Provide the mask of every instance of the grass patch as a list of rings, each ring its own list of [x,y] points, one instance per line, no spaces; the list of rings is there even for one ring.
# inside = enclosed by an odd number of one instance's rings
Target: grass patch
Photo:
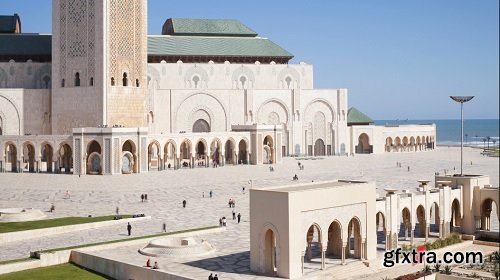
[[[0,265],[4,265],[13,263],[29,261],[34,260],[36,259],[30,258],[22,258],[20,259],[16,259],[10,260],[0,261]]]
[[[94,280],[109,279],[74,265],[70,264],[63,264],[59,265],[16,272],[3,275],[0,275],[0,280],[30,280],[34,279],[41,280],[64,280],[68,279],[89,280]]]
[[[64,226],[81,224],[98,222],[107,221],[111,221],[116,216],[111,215],[109,216],[85,217],[69,217],[43,220],[23,222],[18,222],[0,223],[0,233],[4,233],[22,231],[39,229]],[[120,215],[124,218],[131,218],[133,215]]]
[[[206,230],[210,229],[219,228],[219,226],[208,226],[210,227],[205,227],[178,231],[163,233],[148,235],[144,236],[140,236],[128,238],[114,240],[95,243],[73,246],[58,248],[51,249],[39,251],[37,252],[41,253],[49,253],[59,251],[76,249],[89,247],[116,243],[136,240],[143,239],[158,237],[171,235],[184,233],[196,231]]]

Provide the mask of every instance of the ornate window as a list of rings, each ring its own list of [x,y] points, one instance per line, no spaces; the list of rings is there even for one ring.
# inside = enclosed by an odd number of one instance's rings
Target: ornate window
[[[242,89],[245,89],[245,85],[247,81],[247,78],[245,76],[241,76],[240,79]]]
[[[124,87],[128,86],[128,76],[126,72],[123,73],[123,77],[122,82],[123,80],[123,85]]]
[[[198,84],[200,80],[200,77],[196,75],[194,76],[193,76],[192,80],[194,84],[194,88],[198,88]]]
[[[76,72],[75,77],[75,87],[79,87],[80,85],[80,76],[79,72]]]
[[[288,76],[285,78],[286,85],[287,83],[287,88],[289,89],[291,88],[292,78]]]

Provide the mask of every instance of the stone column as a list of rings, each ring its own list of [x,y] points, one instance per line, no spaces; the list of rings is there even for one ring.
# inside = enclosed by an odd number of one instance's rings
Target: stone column
[[[345,258],[346,260],[346,254],[347,246],[343,244],[342,249],[341,260],[341,264],[344,265],[346,264]]]
[[[301,257],[301,267],[302,275],[304,274],[304,270],[305,256],[305,252],[302,252]]]
[[[366,254],[365,249],[366,245],[366,241],[363,240],[361,243],[361,260],[365,260],[366,258]]]
[[[321,269],[323,270],[325,267],[325,257],[326,253],[324,249],[323,250],[323,246],[321,246]]]
[[[411,236],[410,242],[413,247],[414,243],[414,231],[413,226],[410,232]]]
[[[429,235],[430,229],[429,223],[428,225],[426,222],[425,229],[425,242],[428,242]]]
[[[248,150],[247,151],[246,156],[246,160],[247,164],[250,164],[250,154]]]
[[[405,225],[405,241],[409,240],[408,239],[408,226]]]
[[[312,242],[308,241],[306,252],[307,256],[307,259],[310,260],[312,259],[312,248],[311,243]]]

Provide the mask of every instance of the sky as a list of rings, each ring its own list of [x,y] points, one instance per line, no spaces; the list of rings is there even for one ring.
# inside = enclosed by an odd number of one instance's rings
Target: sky
[[[238,19],[264,37],[270,39],[296,56],[290,63],[304,62],[314,65],[314,78],[315,88],[347,88],[349,106],[354,106],[374,119],[460,119],[460,106],[450,99],[449,95],[475,95],[474,99],[464,105],[464,117],[474,119],[499,119],[499,0],[420,0],[406,1],[394,0],[322,1],[318,0],[300,1],[293,0],[283,1],[256,0],[250,1],[217,0],[148,0],[148,24],[149,34],[160,34],[162,25],[167,18],[191,18]],[[0,0],[0,15],[17,13],[21,16],[23,32],[51,33],[51,0]]]

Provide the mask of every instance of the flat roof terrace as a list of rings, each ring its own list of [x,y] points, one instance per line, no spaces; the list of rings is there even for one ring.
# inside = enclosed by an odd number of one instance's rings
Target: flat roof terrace
[[[317,182],[313,182],[305,183],[294,185],[288,185],[275,187],[271,188],[261,189],[255,189],[258,191],[286,192],[297,192],[313,190],[322,189],[342,187],[345,187],[349,185],[353,185],[354,186],[362,184],[367,184],[369,183],[364,181],[342,180],[337,180],[325,181]]]

